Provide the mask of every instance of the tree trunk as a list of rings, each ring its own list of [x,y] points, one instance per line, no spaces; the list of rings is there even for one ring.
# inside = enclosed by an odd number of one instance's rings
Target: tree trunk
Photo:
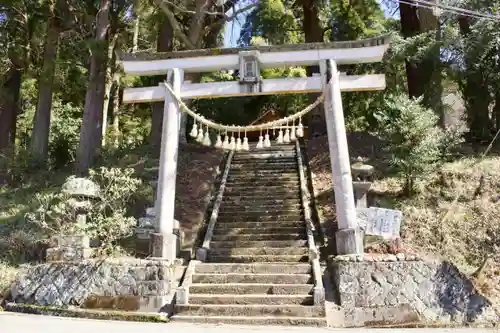
[[[113,144],[116,149],[119,145],[119,139],[120,131],[119,126],[119,122],[120,92],[120,81],[118,78],[115,82],[115,91],[113,97],[112,113],[113,121],[112,125],[113,127]]]
[[[13,146],[15,143],[17,117],[19,113],[20,87],[21,88],[22,71],[18,68],[12,67],[8,72],[6,76],[6,81],[4,82],[2,94],[0,102],[0,150]]]
[[[319,16],[319,10],[320,2],[317,0],[302,0],[302,5],[304,17],[303,28],[306,43],[321,42],[323,41],[323,33]],[[321,104],[308,114],[307,124],[308,126],[308,134],[309,138],[313,138],[317,136],[326,135],[327,133],[325,116],[323,108]],[[306,70],[308,76],[312,76],[315,73],[320,73],[319,66],[309,66]],[[319,94],[310,94],[310,101],[313,102],[319,97]]]
[[[108,51],[107,56],[108,62],[106,70],[105,89],[102,115],[102,140],[101,145],[104,147],[106,144],[106,137],[107,127],[108,113],[110,101],[110,95],[112,87],[114,82],[113,78],[115,70],[115,64],[116,60],[113,56],[118,36],[116,32],[108,46]]]
[[[111,0],[100,0],[100,8],[96,19],[95,38],[95,46],[92,53],[90,62],[88,87],[86,94],[83,118],[80,135],[80,142],[77,154],[78,171],[85,174],[92,165],[101,142],[102,133],[101,128],[102,114],[104,98],[104,90],[106,75],[106,68],[105,70],[107,51],[106,46],[107,34],[109,26],[109,16],[111,4]]]
[[[401,21],[401,26],[403,37],[406,38],[414,37],[420,33],[420,23],[417,12],[417,7],[407,4],[400,3],[399,5]],[[424,94],[425,88],[421,81],[420,69],[417,63],[406,61],[406,67],[408,91],[409,97],[418,97]]]
[[[59,44],[59,23],[56,14],[51,10],[51,16],[48,22],[44,48],[43,65],[39,80],[38,100],[37,107],[34,118],[34,124],[30,144],[30,152],[42,162],[46,163],[48,156],[48,151],[51,117],[53,93],[53,86],[57,56]]]
[[[479,69],[475,68],[475,59],[468,59],[466,54],[465,59],[465,77],[461,84],[461,88],[466,108],[466,116],[469,127],[469,137],[471,140],[482,141],[490,139],[493,125],[489,115],[489,105],[491,100],[491,96],[489,92],[489,88],[485,76],[488,75]],[[462,16],[458,20],[460,33],[463,38],[468,38],[470,31],[470,18]]]
[[[152,147],[154,156],[159,156],[161,144],[162,124],[164,108],[164,102],[158,102],[152,104],[152,115],[151,130],[149,138],[149,142]],[[162,52],[173,51],[173,41],[174,35],[172,27],[168,20],[164,19],[158,23],[157,51]],[[157,84],[163,79],[163,78],[157,80]]]
[[[138,42],[140,27],[139,3],[141,1],[137,0],[135,0],[133,6],[134,21],[133,32],[132,51],[133,53],[137,52],[138,48]]]

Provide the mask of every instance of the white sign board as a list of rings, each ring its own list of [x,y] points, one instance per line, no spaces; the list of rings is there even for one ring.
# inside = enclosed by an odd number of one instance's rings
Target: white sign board
[[[400,232],[402,217],[402,211],[375,207],[357,209],[359,219],[361,220],[361,226],[364,227],[366,235],[380,236],[386,239],[395,239],[400,238]]]

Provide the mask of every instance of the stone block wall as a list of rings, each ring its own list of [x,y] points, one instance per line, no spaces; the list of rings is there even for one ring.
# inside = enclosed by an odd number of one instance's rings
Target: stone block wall
[[[426,324],[436,324],[499,323],[500,315],[495,310],[489,300],[477,292],[471,282],[453,265],[447,262],[427,262],[420,260],[409,261],[402,257],[389,256],[388,261],[367,261],[362,258],[355,258],[348,260],[338,257],[330,260],[330,267],[339,302],[344,312],[344,326],[368,326],[391,325],[417,323]]]
[[[58,262],[42,264],[29,268],[12,286],[7,300],[11,302],[44,306],[69,307],[73,306],[85,308],[156,312],[168,303],[169,295],[177,285],[180,266],[159,260],[148,260],[132,259],[114,260],[108,259],[106,260],[88,260],[73,263],[67,262]]]

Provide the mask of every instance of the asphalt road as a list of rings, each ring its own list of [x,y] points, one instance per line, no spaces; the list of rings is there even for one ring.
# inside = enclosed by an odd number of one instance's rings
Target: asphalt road
[[[175,323],[145,323],[66,318],[35,315],[16,314],[4,312],[0,312],[0,333],[97,333],[178,333],[251,333],[283,333],[287,332],[320,333],[332,332],[339,333],[363,333],[367,332],[386,333],[404,332],[411,333],[426,333],[430,331],[434,333],[443,333],[447,332],[460,333],[498,332],[498,330],[480,329],[372,329],[337,329],[302,327],[250,326],[220,325]]]

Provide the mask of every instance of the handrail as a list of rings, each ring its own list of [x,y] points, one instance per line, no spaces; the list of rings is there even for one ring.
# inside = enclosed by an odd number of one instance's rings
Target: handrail
[[[220,184],[217,196],[214,202],[211,215],[209,221],[202,246],[202,247],[197,249],[195,258],[205,263],[207,255],[207,252],[210,246],[210,243],[218,216],[220,206],[222,201],[227,179],[229,173],[232,160],[235,151],[231,150],[228,155],[223,175]]]
[[[295,143],[296,153],[296,157],[299,171],[300,189],[305,221],[309,252],[309,260],[312,266],[314,282],[315,282],[314,293],[314,303],[319,304],[323,303],[325,299],[325,292],[323,284],[321,269],[319,261],[319,251],[315,244],[314,235],[315,228],[311,217],[310,200],[310,195],[305,177],[305,175],[301,151],[298,139]]]

